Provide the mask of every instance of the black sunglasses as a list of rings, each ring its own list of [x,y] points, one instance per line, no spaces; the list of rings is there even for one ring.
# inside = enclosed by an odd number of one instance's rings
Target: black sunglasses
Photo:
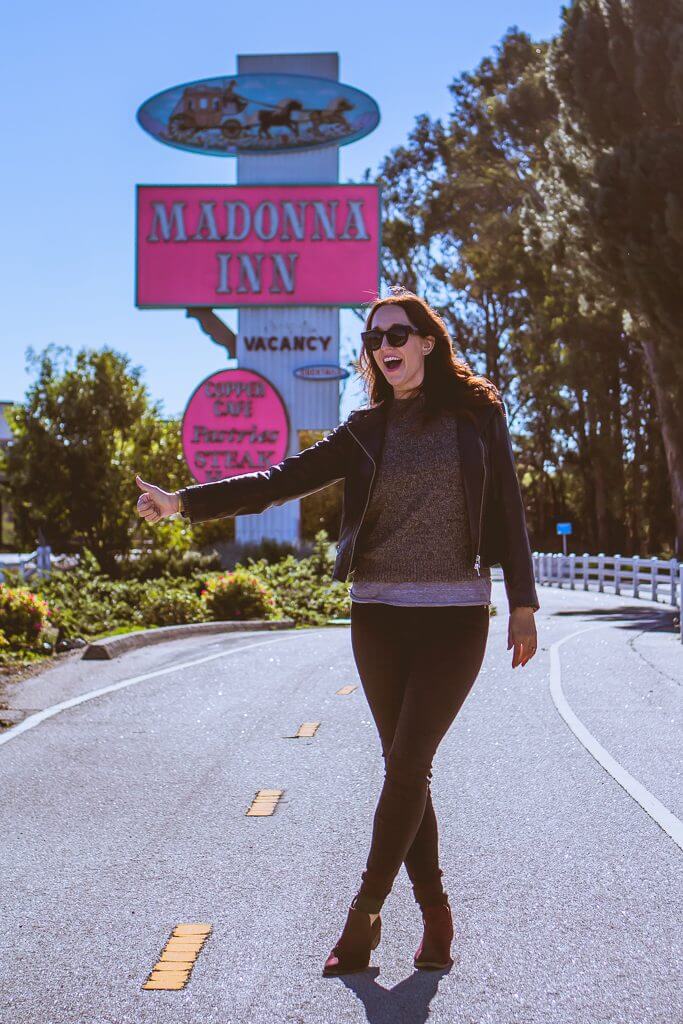
[[[361,337],[364,344],[370,351],[376,351],[381,347],[384,336],[386,335],[388,343],[393,347],[401,347],[405,345],[411,334],[421,334],[414,326],[401,323],[397,323],[384,330],[376,327],[369,330],[361,332]]]

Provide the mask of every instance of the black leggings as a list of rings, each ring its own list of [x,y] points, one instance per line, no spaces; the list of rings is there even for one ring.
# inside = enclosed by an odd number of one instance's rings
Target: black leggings
[[[351,608],[351,635],[353,652],[360,679],[380,737],[385,765],[385,779],[375,813],[371,846],[358,895],[359,909],[377,913],[390,891],[403,861],[413,886],[414,895],[421,906],[442,901],[441,870],[439,866],[437,822],[431,798],[432,761],[438,747],[472,688],[483,662],[489,629],[489,607],[485,605],[405,606],[353,601]]]

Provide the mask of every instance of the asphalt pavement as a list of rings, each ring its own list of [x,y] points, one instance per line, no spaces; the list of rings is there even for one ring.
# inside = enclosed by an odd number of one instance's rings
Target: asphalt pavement
[[[421,935],[421,919],[403,868],[383,909],[383,936],[366,973],[323,979],[321,967],[341,928],[365,862],[383,769],[379,743],[354,664],[348,626],[177,640],[106,662],[82,662],[76,656],[12,689],[10,704],[26,714],[21,729],[0,732],[0,905],[0,1021],[17,1024],[422,1024],[425,1020],[447,1024],[677,1024],[683,1020],[682,938],[683,856],[674,825],[683,819],[681,764],[683,653],[670,607],[603,594],[539,587],[538,653],[526,666],[513,669],[506,646],[507,608],[502,583],[495,582],[491,630],[481,674],[434,760],[432,791],[440,827],[441,860],[455,920],[454,966],[442,972],[415,971],[411,961]],[[141,988],[176,924],[210,923],[211,932],[182,991],[152,991]],[[563,697],[589,736],[672,817],[669,833],[587,749],[560,714],[551,690],[551,657],[556,656]],[[283,791],[272,816],[245,814],[262,788]],[[303,722],[320,722],[312,738],[292,738]]]

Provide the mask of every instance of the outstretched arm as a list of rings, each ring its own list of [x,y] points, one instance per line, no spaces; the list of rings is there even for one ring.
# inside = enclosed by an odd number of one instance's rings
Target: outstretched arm
[[[181,497],[185,515],[192,524],[229,516],[259,513],[275,505],[280,505],[290,500],[308,495],[345,477],[348,448],[345,424],[340,424],[321,440],[265,470],[243,474],[220,480],[180,488],[177,494]]]

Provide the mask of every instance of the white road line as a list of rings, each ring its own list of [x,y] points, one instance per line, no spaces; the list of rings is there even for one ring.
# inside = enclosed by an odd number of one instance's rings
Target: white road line
[[[0,745],[8,742],[24,732],[35,727],[44,721],[65,710],[101,696],[136,684],[152,678],[208,662],[215,659],[225,657],[262,646],[296,639],[302,634],[299,630],[296,635],[287,636],[246,644],[189,661],[184,662],[123,680],[105,687],[90,691],[42,710],[28,717],[17,725],[0,734]]]
[[[595,759],[626,791],[683,851],[683,823],[641,784],[623,768],[595,738],[577,717],[567,702],[562,689],[559,647],[576,637],[594,630],[609,628],[614,624],[610,623],[579,630],[550,645],[550,690],[552,698],[559,713],[574,734]]]

